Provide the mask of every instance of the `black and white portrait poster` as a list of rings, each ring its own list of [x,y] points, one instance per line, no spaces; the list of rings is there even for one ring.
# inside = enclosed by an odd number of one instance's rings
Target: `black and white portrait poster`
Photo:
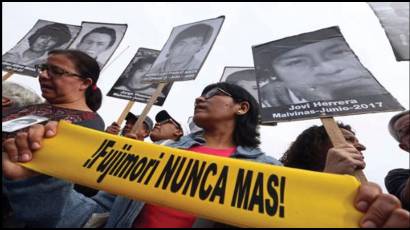
[[[148,101],[155,92],[157,87],[158,87],[159,83],[142,83],[142,78],[149,70],[156,59],[160,52],[161,51],[143,48],[139,48],[133,59],[131,61],[126,68],[107,95],[110,96],[119,98],[143,103],[147,103]],[[154,105],[162,106],[172,86],[172,83],[168,83],[163,89],[160,95]]]
[[[253,67],[240,67],[228,66],[226,67],[225,67],[220,81],[223,82],[228,82],[240,86],[248,91],[258,102],[259,104],[259,100],[257,84],[256,80],[255,71]]]
[[[67,48],[77,35],[80,30],[80,26],[64,24],[40,19],[35,24],[25,36],[10,50],[2,56],[2,69],[5,71],[12,71],[17,73],[34,77],[37,77],[37,73],[34,67],[36,64],[40,64],[46,62],[48,52],[54,49],[63,49]]]
[[[410,60],[409,55],[410,48],[409,43],[409,36],[410,38],[409,29],[409,10],[410,2],[370,2],[369,4],[377,16],[386,33],[395,54],[396,60],[401,61],[406,60]]]
[[[240,86],[246,90],[255,98],[258,103],[259,104],[260,104],[258,87],[256,78],[255,69],[254,67],[242,67],[230,66],[226,66],[224,69],[220,82],[226,82],[234,84]],[[262,125],[266,125],[273,126],[277,125],[277,122],[264,122],[263,124],[261,120],[260,123]]]
[[[260,95],[262,122],[279,121],[284,121],[317,118],[323,116],[333,116],[385,111],[393,111],[402,109],[401,105],[383,87],[362,64],[347,44],[338,27],[332,27],[316,31],[293,36],[259,45],[253,47],[253,52],[257,81]]]
[[[77,49],[86,53],[97,61],[101,69],[103,68],[117,48],[122,40],[124,36],[127,29],[127,24],[112,24],[108,23],[88,22],[82,22],[82,27],[77,37],[69,47],[71,49]]]
[[[197,22],[174,27],[169,38],[151,69],[144,77],[144,82],[161,82],[182,81],[195,79],[214,43],[224,21],[224,16],[216,18]]]
[[[49,118],[40,116],[32,115],[28,115],[20,117],[19,117],[15,119],[2,122],[2,132],[14,132],[21,129],[31,126],[35,124],[43,122],[49,120]]]

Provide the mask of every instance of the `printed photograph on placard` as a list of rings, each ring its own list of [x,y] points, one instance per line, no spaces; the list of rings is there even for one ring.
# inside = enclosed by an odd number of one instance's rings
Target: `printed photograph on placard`
[[[228,66],[224,68],[224,70],[222,76],[220,80],[222,82],[227,82],[238,85],[247,90],[258,102],[259,104],[258,91],[257,84],[255,75],[255,71],[253,67],[240,67]]]
[[[329,116],[384,111],[392,111],[402,109],[401,105],[397,102],[360,62],[358,58],[349,47],[338,27],[331,27],[325,29],[293,36],[259,45],[253,47],[253,53],[260,99],[262,118],[264,122],[273,121],[316,118],[322,116]]]
[[[26,115],[28,116],[23,116],[15,119],[3,122],[2,123],[2,132],[14,132],[21,129],[28,127],[35,124],[43,122],[49,120],[49,118],[40,116],[32,115]]]
[[[158,87],[159,83],[142,83],[142,78],[148,71],[151,67],[158,55],[160,51],[156,50],[149,49],[143,48],[139,48],[137,52],[133,58],[107,95],[110,96],[122,99],[144,103],[147,103]],[[172,86],[172,83],[168,83],[164,88],[154,104],[160,106],[162,106]]]
[[[162,49],[160,54],[150,70],[144,77],[144,82],[163,82],[194,80],[197,75],[212,47],[220,30],[224,20],[224,16],[216,18],[174,27],[168,40]]]
[[[82,22],[82,27],[77,37],[69,47],[71,49],[77,49],[86,53],[97,61],[101,69],[104,67],[112,55],[118,47],[124,36],[127,29],[127,24],[113,24],[109,23],[87,22]]]
[[[410,31],[409,18],[410,2],[369,2],[370,7],[373,9],[385,31],[393,49],[397,61],[401,61],[405,60],[410,61],[409,55],[410,49],[409,43]]]
[[[62,23],[43,20],[39,19],[25,36],[11,49],[2,56],[2,69],[5,71],[11,71],[28,76],[37,77],[37,73],[34,67],[36,65],[46,62],[48,52],[55,49],[66,49],[76,37],[81,27]]]

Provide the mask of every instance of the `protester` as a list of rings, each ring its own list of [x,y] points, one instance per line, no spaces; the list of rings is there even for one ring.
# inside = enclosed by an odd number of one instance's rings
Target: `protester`
[[[385,178],[385,185],[389,193],[394,195],[399,198],[403,207],[410,211],[410,169],[395,169],[388,172],[388,174]],[[390,121],[388,126],[390,133],[394,138],[395,140],[399,142],[399,147],[406,152],[410,153],[410,111],[408,110],[395,115],[392,117]]]
[[[28,115],[36,115],[49,118],[51,120],[57,121],[62,119],[71,121],[72,123],[99,130],[104,130],[104,122],[97,112],[101,104],[102,96],[101,92],[96,85],[99,76],[100,70],[95,60],[80,51],[70,50],[54,50],[49,53],[47,63],[41,65],[37,67],[42,94],[46,101],[45,103],[25,106],[18,110],[15,110],[2,117],[2,122],[11,120]],[[29,128],[24,129],[9,133],[2,132],[2,144],[8,138],[27,135],[21,131],[25,131]],[[97,193],[97,190],[92,189],[75,184],[75,189],[85,195],[91,196]],[[18,93],[14,92],[16,95],[10,98],[18,102]],[[8,202],[3,199],[3,204]],[[2,210],[7,213],[7,209]],[[33,95],[32,93],[27,95]]]
[[[13,111],[21,109],[22,107],[34,104],[39,104],[43,102],[43,99],[33,91],[18,84],[13,82],[2,82],[2,117]]]
[[[13,82],[9,82],[5,81],[7,82],[2,82],[2,117],[3,117],[12,112],[17,111],[26,106],[43,103],[43,99],[33,91],[18,84]],[[24,225],[14,220],[13,214],[7,198],[2,191],[2,227],[24,227]]]
[[[284,166],[309,170],[323,172],[342,174],[352,174],[357,169],[363,169],[365,166],[364,158],[362,153],[366,148],[359,142],[350,126],[342,123],[338,123],[342,133],[348,143],[345,146],[333,147],[324,126],[313,126],[307,129],[300,134],[285,153],[281,159],[284,165]]]
[[[99,130],[104,130],[104,122],[97,112],[101,104],[102,96],[100,89],[96,85],[99,76],[100,70],[96,61],[83,52],[74,50],[55,50],[50,52],[46,63],[37,66],[42,96],[46,99],[46,103],[27,106],[2,118],[2,122],[11,120],[28,115],[36,115],[49,118],[51,120],[57,121],[63,119],[82,126]],[[8,138],[13,138],[20,135],[24,135],[24,133],[19,133],[16,131],[11,133],[2,133],[2,142]],[[92,195],[96,193],[96,190],[91,190],[85,187],[77,186],[78,191],[82,192],[87,195]],[[28,128],[21,130],[19,131],[24,131]]]
[[[33,142],[33,134],[36,142],[40,143],[48,128],[52,127],[54,132],[57,132],[55,124],[51,123],[45,126],[39,125],[32,127],[31,135],[19,136],[6,142],[5,147],[7,154],[3,163],[3,170],[5,177],[9,179],[5,182],[13,205],[18,211],[20,217],[34,226],[80,227],[86,223],[94,212],[111,212],[106,227],[157,227],[161,226],[174,227],[191,227],[197,218],[189,214],[136,201],[102,192],[91,198],[84,198],[70,188],[70,183],[35,173],[14,163],[16,154],[13,150],[21,149],[21,143]],[[218,83],[206,87],[200,97],[196,99],[196,104],[194,114],[195,123],[202,128],[204,132],[194,133],[184,137],[170,146],[207,154],[244,159],[280,165],[280,163],[264,154],[258,147],[259,143],[258,120],[258,107],[254,98],[245,90],[238,86],[225,83]],[[31,151],[36,148],[18,153],[29,153],[29,162],[31,158]],[[45,203],[53,203],[52,207],[41,205]],[[45,196],[45,188],[50,188]],[[173,221],[164,221],[164,217]],[[20,157],[20,161],[27,159]]]
[[[184,132],[183,128],[179,122],[178,122],[173,118],[172,118],[166,110],[161,110],[163,111],[158,112],[155,118],[156,122],[155,126],[151,132],[150,137],[153,142],[157,144],[166,145],[168,145],[177,141],[184,135],[187,135],[187,131]]]
[[[129,112],[125,118],[126,122],[125,126],[124,127],[121,132],[121,136],[126,136],[131,138],[139,140],[144,141],[145,138],[149,136],[151,131],[153,127],[153,123],[151,119],[147,116],[145,118],[143,122],[143,128],[138,130],[136,134],[132,134],[130,135],[129,133],[134,125],[137,121],[139,117],[130,112]],[[117,122],[113,122],[108,128],[107,126],[106,132],[117,135],[120,133],[120,127]]]

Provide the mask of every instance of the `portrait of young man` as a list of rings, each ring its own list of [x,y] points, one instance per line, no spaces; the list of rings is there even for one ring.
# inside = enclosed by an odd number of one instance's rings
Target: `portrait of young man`
[[[189,24],[174,27],[168,40],[149,72],[145,76],[143,81],[147,82],[174,81],[191,80],[195,78],[206,58],[218,34],[224,20],[224,17],[220,17],[211,19]]]
[[[295,111],[295,105],[302,105],[309,110],[307,115],[317,116],[327,114],[325,106],[320,106],[318,102],[328,102],[337,103],[341,101],[349,103],[374,103],[378,102],[396,109],[401,107],[397,102],[360,62],[348,45],[338,27],[332,27],[285,38],[253,47],[254,59],[257,79],[260,95],[262,111],[266,108],[271,111],[290,112]],[[347,113],[355,109],[351,104],[343,112]],[[358,108],[363,111],[368,108]],[[266,114],[261,117],[269,116]],[[278,110],[271,108],[279,108]]]
[[[226,82],[238,85],[247,90],[258,102],[259,103],[258,91],[255,73],[255,71],[253,67],[238,67],[228,66],[224,68],[224,71],[220,81],[222,82]]]
[[[3,70],[13,70],[21,74],[28,75],[34,77],[38,75],[34,69],[34,65],[45,62],[48,52],[54,49],[65,49],[77,35],[81,27],[72,25],[42,20],[38,20],[31,30],[9,51],[2,56]],[[31,67],[33,71],[29,71],[30,67],[23,70],[13,69],[13,64],[16,64],[20,66]]]
[[[101,69],[108,61],[119,45],[127,29],[127,24],[112,24],[104,23],[82,22],[82,28],[78,36],[69,48],[73,49],[77,49],[86,53],[90,56],[97,60],[97,61]]]
[[[143,83],[142,78],[150,69],[152,65],[157,57],[160,51],[144,48],[139,48],[136,54],[114,85],[107,95],[110,96],[119,98],[143,103],[147,103],[148,101],[155,92],[157,87],[158,87],[158,83]],[[171,88],[172,83],[168,83],[164,88],[154,104],[161,106],[164,102]]]

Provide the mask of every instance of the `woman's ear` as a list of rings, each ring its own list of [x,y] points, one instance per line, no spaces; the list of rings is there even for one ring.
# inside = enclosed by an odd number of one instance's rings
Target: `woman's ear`
[[[85,78],[87,79],[83,79],[83,82],[81,86],[80,87],[81,90],[85,90],[93,84],[93,80],[90,78]]]
[[[239,104],[239,108],[236,114],[238,115],[242,115],[246,114],[249,110],[250,109],[250,105],[249,102],[245,101],[238,103]]]

